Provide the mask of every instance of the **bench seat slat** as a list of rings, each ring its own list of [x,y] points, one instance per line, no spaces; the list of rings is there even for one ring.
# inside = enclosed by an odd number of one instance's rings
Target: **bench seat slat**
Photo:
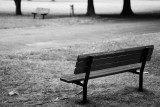
[[[100,70],[99,72],[95,71],[97,72],[91,72],[90,75],[89,79],[91,79],[99,77],[103,77],[104,76],[116,74],[126,72],[133,71],[139,69],[140,69],[141,64],[133,64],[131,65],[130,65],[118,67],[108,69]],[[60,80],[68,83],[72,83],[76,81],[80,81],[84,80],[85,76],[85,73],[81,73],[81,74],[74,75],[66,76],[61,77]]]

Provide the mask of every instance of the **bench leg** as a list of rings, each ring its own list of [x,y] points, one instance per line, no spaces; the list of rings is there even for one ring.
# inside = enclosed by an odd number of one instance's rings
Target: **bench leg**
[[[34,16],[34,20],[36,16],[36,15],[35,13]]]
[[[84,104],[87,103],[87,86],[90,73],[91,67],[91,65],[93,61],[93,57],[91,56],[90,55],[89,66],[88,71],[86,71],[86,75],[84,80],[83,89],[83,102]]]
[[[143,90],[143,72],[140,72],[139,79],[139,91],[142,92]]]
[[[42,15],[42,19],[46,18],[45,17],[45,15]]]
[[[42,19],[45,19],[46,14],[40,14],[42,15]]]
[[[143,60],[142,58],[142,63],[139,76],[139,91],[142,92],[143,90],[143,74],[146,62],[147,58],[147,54],[145,54]],[[148,53],[148,49],[147,50],[146,48],[145,53]]]
[[[34,20],[36,17],[36,13],[32,13],[33,15]]]
[[[87,86],[84,85],[83,88],[83,104],[87,103]]]

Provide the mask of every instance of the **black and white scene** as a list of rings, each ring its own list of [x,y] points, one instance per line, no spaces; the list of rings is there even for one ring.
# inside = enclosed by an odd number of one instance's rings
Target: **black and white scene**
[[[0,0],[0,107],[160,107],[160,0]]]

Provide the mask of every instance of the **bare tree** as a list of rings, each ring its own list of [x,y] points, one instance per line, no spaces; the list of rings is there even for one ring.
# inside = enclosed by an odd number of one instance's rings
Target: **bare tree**
[[[21,0],[14,0],[16,7],[16,15],[22,15],[21,8]]]
[[[134,14],[131,8],[131,1],[129,0],[124,0],[123,9],[121,15],[133,15]]]
[[[88,0],[87,15],[90,16],[95,15],[94,3],[93,0]]]

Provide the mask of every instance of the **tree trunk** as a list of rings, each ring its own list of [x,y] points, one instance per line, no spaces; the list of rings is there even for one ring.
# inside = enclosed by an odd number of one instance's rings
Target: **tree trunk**
[[[22,15],[21,8],[21,0],[14,0],[16,7],[16,15]]]
[[[121,13],[121,15],[130,16],[128,15],[133,15],[134,14],[131,8],[131,1],[129,0],[124,0],[123,9]]]
[[[95,12],[93,0],[88,0],[88,1],[87,14],[85,15],[91,16],[95,15]]]

